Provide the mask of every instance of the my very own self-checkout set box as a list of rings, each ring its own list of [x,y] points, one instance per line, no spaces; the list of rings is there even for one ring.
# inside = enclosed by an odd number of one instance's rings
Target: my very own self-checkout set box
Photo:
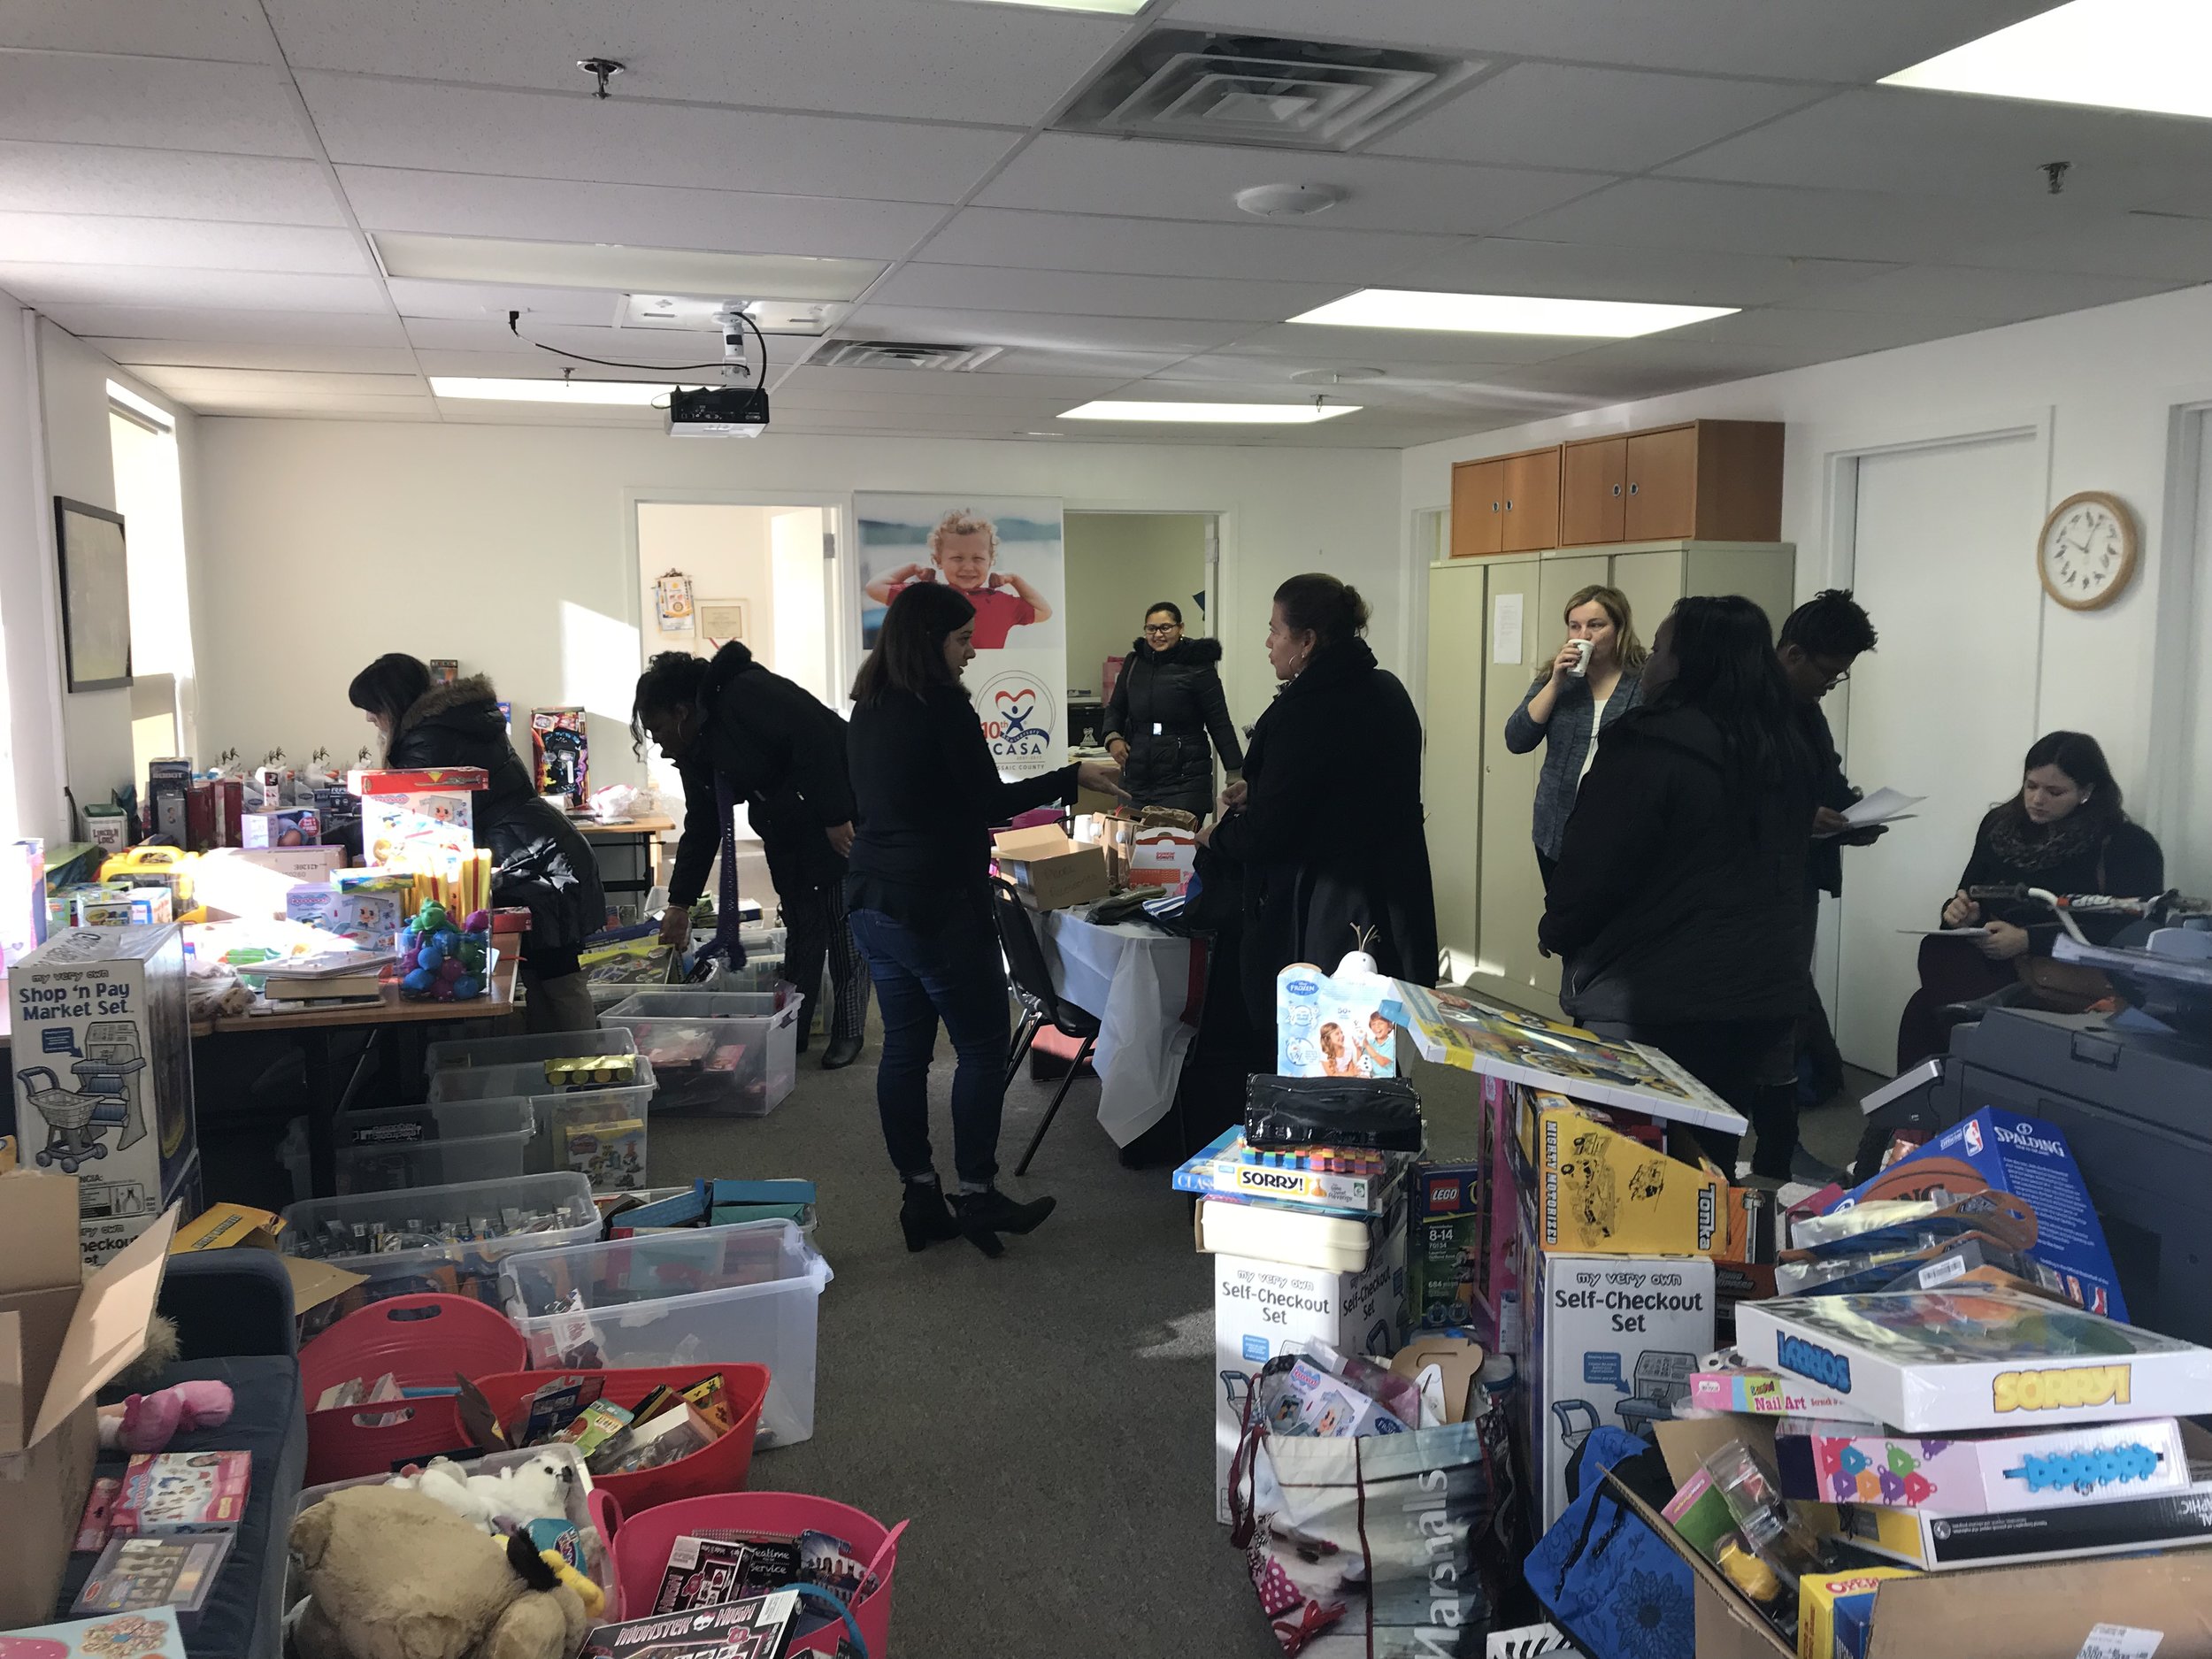
[[[196,1210],[197,1151],[182,930],[170,926],[69,929],[56,933],[10,972],[15,1117],[23,1165],[80,1175],[81,1251],[88,1264],[106,1262],[176,1202]]]
[[[1402,1226],[1371,1255],[1367,1267],[1356,1273],[1336,1273],[1253,1258],[1216,1255],[1215,1502],[1217,1521],[1228,1523],[1228,1477],[1253,1382],[1265,1363],[1294,1343],[1318,1340],[1348,1355],[1393,1354],[1405,1341],[1405,1239]]]

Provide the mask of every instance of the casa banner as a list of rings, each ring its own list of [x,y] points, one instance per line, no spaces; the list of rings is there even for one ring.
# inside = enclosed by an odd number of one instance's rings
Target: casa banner
[[[960,593],[976,608],[975,656],[964,679],[990,748],[1002,776],[1035,776],[1064,764],[1067,747],[1065,592],[1063,509],[1058,499],[871,493],[857,495],[861,649],[872,649],[890,604],[907,587],[938,582]]]

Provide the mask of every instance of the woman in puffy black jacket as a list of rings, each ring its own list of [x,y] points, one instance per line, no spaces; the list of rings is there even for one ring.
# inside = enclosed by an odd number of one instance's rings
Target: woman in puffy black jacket
[[[481,674],[439,685],[421,660],[397,652],[380,657],[354,679],[348,695],[384,738],[387,767],[397,771],[452,766],[480,768],[488,773],[488,787],[472,796],[472,831],[477,846],[491,850],[495,866],[491,889],[495,904],[528,907],[533,923],[523,937],[522,979],[527,996],[527,1024],[531,1032],[588,1031],[599,1024],[578,958],[582,942],[605,927],[605,901],[596,863],[586,841],[564,815],[538,797],[529,770],[514,752],[492,683]]]
[[[1217,749],[1226,772],[1240,772],[1244,759],[1217,672],[1223,650],[1217,639],[1185,637],[1179,606],[1162,601],[1146,612],[1143,637],[1133,643],[1109,703],[1107,747],[1122,769],[1124,785],[1136,807],[1153,805],[1184,810],[1202,821],[1213,803],[1213,749]]]

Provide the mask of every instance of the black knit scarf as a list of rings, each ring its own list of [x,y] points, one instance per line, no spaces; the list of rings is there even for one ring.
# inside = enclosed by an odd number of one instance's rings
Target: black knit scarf
[[[1988,832],[1990,848],[2006,864],[2024,875],[2054,868],[2100,848],[2108,836],[2111,826],[2102,815],[2078,809],[2051,826],[2035,826],[2016,801],[1998,809],[1991,817]]]

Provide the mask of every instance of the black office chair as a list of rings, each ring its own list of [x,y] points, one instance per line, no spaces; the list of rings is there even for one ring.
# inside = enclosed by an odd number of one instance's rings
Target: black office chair
[[[1007,1081],[1010,1085],[1040,1031],[1048,1024],[1081,1046],[1015,1171],[1017,1175],[1025,1174],[1077,1076],[1089,1061],[1102,1028],[1097,1018],[1061,997],[1054,987],[1033,917],[1010,883],[994,877],[994,910],[1012,987],[1025,1011],[1008,1059]]]

